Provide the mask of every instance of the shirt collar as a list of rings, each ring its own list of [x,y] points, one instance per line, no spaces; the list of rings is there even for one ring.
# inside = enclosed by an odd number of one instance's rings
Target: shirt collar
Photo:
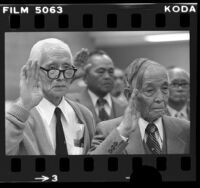
[[[53,104],[45,98],[44,97],[36,107],[37,110],[38,108],[38,112],[39,111],[42,118],[42,119],[46,120],[48,126],[49,124],[50,126],[50,123],[54,114],[55,108],[56,108],[54,104]]]
[[[145,134],[145,130],[147,126],[147,125],[150,123],[144,120],[144,119],[140,117],[138,123],[139,125],[142,138],[143,141]],[[160,118],[153,122],[156,126],[158,129],[161,140],[163,140],[163,130],[162,119],[160,116]]]
[[[73,109],[70,104],[66,101],[64,97],[63,96],[62,100],[58,106],[61,110],[62,111],[64,116],[68,123],[71,121],[68,119],[72,117],[69,117],[69,114],[72,115],[74,111],[73,110]]]
[[[39,110],[42,117],[47,123],[47,125],[50,125],[50,123],[53,117],[56,106],[50,102],[50,101],[45,98],[43,98],[40,103],[36,106],[36,110],[37,109]],[[68,108],[65,107],[70,105],[67,102],[64,98],[65,97],[63,97],[59,105],[58,106],[61,110],[63,112],[64,116],[66,119],[67,121],[68,119],[67,114]]]
[[[96,106],[97,102],[97,100],[100,98],[90,90],[88,88],[88,92],[91,98],[93,105]],[[110,108],[111,106],[112,108],[112,102],[110,94],[108,93],[104,98],[107,102]]]
[[[177,113],[181,113],[185,116],[183,117],[187,117],[187,105],[186,105],[179,111],[178,111],[174,109],[168,105],[169,106],[167,106],[170,113],[173,118]]]

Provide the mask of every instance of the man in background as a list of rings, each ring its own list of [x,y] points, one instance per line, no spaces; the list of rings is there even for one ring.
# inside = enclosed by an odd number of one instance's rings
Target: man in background
[[[114,86],[112,91],[111,94],[120,101],[127,104],[128,103],[126,97],[124,95],[124,74],[123,70],[119,69],[120,68],[115,68],[114,71]]]
[[[177,67],[173,67],[173,68],[168,69],[169,81],[170,82],[169,89],[168,109],[168,114],[171,116],[176,117],[182,119],[190,120],[190,108],[189,104],[190,90],[190,80],[189,73],[187,72],[183,69]]]
[[[124,112],[126,105],[118,100],[111,96],[110,92],[112,91],[114,82],[114,64],[111,58],[103,51],[99,50],[96,50],[89,53],[84,69],[85,71],[84,80],[87,86],[82,92],[78,93],[68,94],[67,97],[80,103],[84,105],[93,113],[96,123],[121,116]]]

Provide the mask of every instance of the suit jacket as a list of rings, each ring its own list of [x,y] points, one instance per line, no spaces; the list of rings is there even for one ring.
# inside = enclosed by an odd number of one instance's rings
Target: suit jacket
[[[190,106],[188,104],[186,109],[187,117],[188,121],[190,121]],[[166,108],[166,115],[171,116],[172,116],[168,108]]]
[[[115,119],[102,122],[97,126],[96,132],[92,142],[92,145],[88,153],[93,155],[98,154],[146,154],[141,136],[140,129],[138,125],[136,130],[130,134],[128,142],[124,141],[120,135],[117,129],[116,129],[121,122],[123,117],[120,117]],[[166,145],[167,154],[184,154],[189,153],[190,135],[190,125],[188,121],[175,118],[168,116],[163,116],[162,120],[163,122],[163,128],[165,136],[165,140],[164,141]]]
[[[97,114],[96,113],[95,108],[89,95],[87,88],[84,88],[81,93],[75,93],[71,94],[71,93],[66,95],[66,97],[70,99],[78,102],[87,107],[93,114],[94,118],[97,124],[98,122],[99,124],[100,120]],[[122,116],[126,107],[126,104],[122,102],[111,96],[112,103],[113,117],[111,118],[116,118],[121,116],[121,114]]]
[[[6,112],[6,154],[9,155],[55,155],[55,152],[48,137],[42,120],[40,115],[38,111],[34,108],[29,112],[23,108],[15,104]],[[83,154],[86,154],[89,149],[91,145],[91,141],[93,137],[95,128],[95,124],[92,113],[84,106],[72,101],[67,100],[74,110],[77,116],[79,123],[86,125],[84,131],[84,136],[82,140],[83,144]]]

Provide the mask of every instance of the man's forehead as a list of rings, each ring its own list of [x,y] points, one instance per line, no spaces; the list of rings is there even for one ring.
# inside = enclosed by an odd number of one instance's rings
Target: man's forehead
[[[155,79],[160,77],[164,77],[168,78],[167,70],[162,66],[160,65],[149,65],[151,66],[147,67],[145,71],[144,70],[143,80],[148,79],[146,80],[150,79],[154,79],[155,77]]]
[[[173,69],[169,71],[169,76],[170,80],[179,79],[184,79],[189,80],[189,74],[185,71],[181,69],[175,68],[177,69]]]
[[[131,84],[133,88],[137,87],[140,88],[142,87],[144,83],[154,83],[158,81],[158,82],[162,81],[163,82],[169,82],[168,77],[167,71],[165,67],[157,63],[154,63],[150,64],[146,67],[142,67],[135,78],[133,79]]]
[[[65,62],[69,64],[72,64],[72,60],[70,52],[64,49],[50,49],[52,50],[44,51],[42,53],[42,59],[41,64],[53,62],[54,63],[61,61]]]
[[[110,66],[114,66],[113,62],[112,62],[111,58],[106,55],[94,55],[88,60],[88,64],[89,63],[93,64],[91,65],[97,67]]]

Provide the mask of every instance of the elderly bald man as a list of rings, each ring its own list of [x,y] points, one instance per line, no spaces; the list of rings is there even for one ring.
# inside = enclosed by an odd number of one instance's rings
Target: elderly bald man
[[[189,73],[185,71],[185,70],[178,67],[175,67],[168,70],[169,80],[170,83],[169,88],[168,110],[169,115],[182,119],[190,120],[190,115],[189,100],[190,94],[189,96],[190,90],[190,80]]]
[[[97,127],[96,133],[92,142],[92,146],[89,152],[91,154],[180,154],[189,153],[189,144],[190,136],[189,121],[182,120],[165,115],[167,102],[169,93],[168,84],[168,77],[167,70],[162,65],[145,58],[138,58],[131,63],[128,67],[125,75],[127,80],[125,94],[129,99],[129,103],[123,116],[112,120],[101,122]]]
[[[19,98],[6,113],[6,155],[60,155],[77,155],[86,154],[90,146],[94,131],[94,120],[91,112],[86,108],[80,104],[71,101],[64,98],[65,94],[68,92],[68,88],[76,70],[73,64],[73,58],[69,46],[63,42],[57,39],[50,38],[39,41],[32,47],[29,58],[26,64],[22,67],[20,77],[20,96]]]

